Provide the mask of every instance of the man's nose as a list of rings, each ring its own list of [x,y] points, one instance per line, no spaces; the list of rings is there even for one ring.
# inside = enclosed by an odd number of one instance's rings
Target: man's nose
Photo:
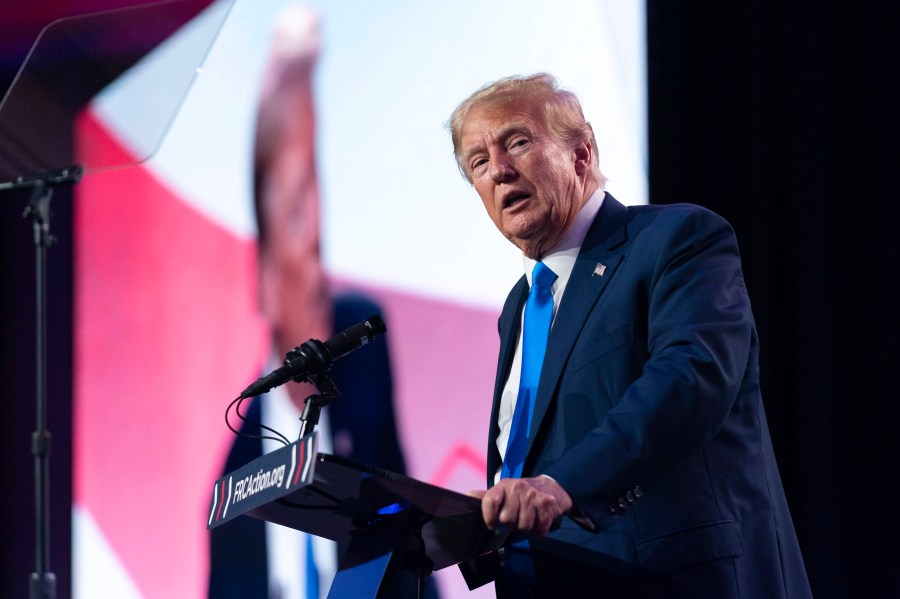
[[[515,177],[516,172],[508,160],[502,156],[497,156],[491,162],[491,169],[490,173],[493,180],[497,182],[507,181]]]

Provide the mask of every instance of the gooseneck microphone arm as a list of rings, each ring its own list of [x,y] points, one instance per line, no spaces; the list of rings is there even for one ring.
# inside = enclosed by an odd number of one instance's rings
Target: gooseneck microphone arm
[[[282,366],[254,382],[243,391],[237,401],[262,394],[291,380],[298,382],[307,381],[314,384],[319,392],[306,398],[304,410],[300,418],[302,422],[300,434],[301,438],[310,433],[318,422],[321,409],[341,395],[330,377],[330,371],[334,362],[359,348],[386,332],[385,324],[379,316],[375,315],[342,331],[325,342],[315,339],[311,339],[288,352]]]
[[[333,362],[356,350],[387,331],[381,316],[373,315],[367,319],[353,325],[324,342],[315,339],[311,339],[288,352],[282,366],[248,386],[239,397],[243,399],[262,394],[291,380],[298,382],[310,381],[310,375],[320,375],[330,370]]]

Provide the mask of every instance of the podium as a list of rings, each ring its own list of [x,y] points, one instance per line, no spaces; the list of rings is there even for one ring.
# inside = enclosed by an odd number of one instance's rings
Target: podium
[[[373,466],[317,451],[317,432],[312,432],[294,443],[262,456],[216,481],[210,505],[208,529],[214,529],[244,514],[333,540],[345,547],[328,598],[390,597],[421,592],[422,580],[432,572],[495,551],[506,540],[506,534],[491,532],[483,523],[479,499],[451,491]]]

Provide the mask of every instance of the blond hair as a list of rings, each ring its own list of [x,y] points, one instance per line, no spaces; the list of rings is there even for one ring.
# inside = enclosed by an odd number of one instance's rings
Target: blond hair
[[[461,158],[461,141],[462,129],[472,109],[478,105],[504,106],[524,103],[537,108],[535,116],[542,118],[545,128],[561,142],[572,148],[584,143],[589,143],[592,149],[592,169],[601,186],[606,181],[599,169],[596,150],[597,144],[591,125],[585,120],[579,100],[574,93],[560,88],[555,77],[545,72],[528,76],[510,76],[485,85],[467,98],[454,110],[448,122],[458,168],[466,179],[470,180]]]

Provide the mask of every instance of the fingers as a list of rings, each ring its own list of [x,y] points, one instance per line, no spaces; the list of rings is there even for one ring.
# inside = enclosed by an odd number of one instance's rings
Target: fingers
[[[486,525],[490,530],[495,530],[500,522],[499,518],[501,509],[504,505],[505,493],[505,486],[499,483],[484,493],[481,505],[483,518]]]
[[[529,532],[533,524],[534,514],[526,496],[527,492],[527,488],[525,488],[513,479],[507,486],[504,495],[505,500],[499,511],[498,518],[500,524],[509,530],[516,531]]]
[[[540,537],[548,533],[554,521],[572,507],[572,501],[568,494],[554,480],[544,477],[520,479],[503,479],[485,493],[482,498],[482,514],[486,525],[492,530],[502,526],[512,531],[517,531]]]

